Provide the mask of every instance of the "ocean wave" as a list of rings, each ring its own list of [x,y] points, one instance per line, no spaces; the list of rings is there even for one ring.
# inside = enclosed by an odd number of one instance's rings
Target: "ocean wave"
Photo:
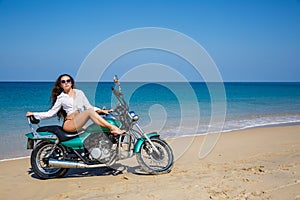
[[[296,114],[291,115],[267,115],[261,116],[263,115],[257,116],[252,115],[250,116],[234,116],[236,117],[231,116],[227,117],[225,121],[217,124],[209,124],[209,121],[202,121],[197,128],[188,126],[190,125],[185,125],[166,128],[161,130],[162,133],[165,138],[183,137],[195,135],[201,135],[228,132],[260,127],[275,126],[279,126],[296,125],[300,124],[300,115]],[[219,127],[213,127],[217,125]]]

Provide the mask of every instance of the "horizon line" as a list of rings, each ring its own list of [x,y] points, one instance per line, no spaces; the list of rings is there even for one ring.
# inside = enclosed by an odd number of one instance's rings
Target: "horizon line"
[[[300,81],[292,80],[287,81],[285,80],[243,80],[239,80],[221,81],[200,81],[192,80],[187,82],[192,83],[299,83]],[[13,83],[20,82],[25,83],[23,82],[34,83],[53,83],[56,81],[44,80],[0,80],[0,83]],[[187,83],[184,81],[151,81],[128,81],[125,80],[120,82],[129,83],[165,83],[163,82],[170,83]],[[76,83],[96,83],[94,82],[103,83],[112,83],[113,81],[106,80],[102,81],[77,81],[75,80]]]

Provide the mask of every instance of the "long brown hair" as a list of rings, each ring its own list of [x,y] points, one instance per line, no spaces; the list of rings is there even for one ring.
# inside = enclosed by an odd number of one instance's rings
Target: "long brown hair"
[[[72,88],[75,88],[75,82],[73,78],[68,74],[63,74],[59,76],[55,82],[53,87],[52,90],[50,98],[51,102],[51,106],[53,107],[57,99],[57,95],[58,96],[63,92],[63,88],[61,88],[61,78],[64,76],[68,76],[70,79],[72,84]],[[58,120],[64,119],[65,118],[67,114],[63,108],[61,108],[58,112],[57,114]]]

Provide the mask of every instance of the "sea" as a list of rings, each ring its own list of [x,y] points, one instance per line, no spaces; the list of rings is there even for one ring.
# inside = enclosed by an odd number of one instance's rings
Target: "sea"
[[[194,135],[221,133],[237,130],[267,126],[277,126],[296,125],[300,123],[300,82],[236,82],[214,83],[197,82],[185,83],[180,82],[164,83],[143,83],[123,82],[121,86],[122,92],[130,107],[139,117],[139,124],[146,131],[158,131],[165,138],[183,137]],[[31,152],[26,149],[26,139],[25,134],[31,132],[25,115],[27,111],[35,112],[46,111],[51,108],[50,95],[53,86],[53,82],[0,82],[0,160],[15,159],[29,156]],[[102,108],[115,108],[118,104],[112,93],[113,83],[104,82],[102,83],[77,83],[76,87],[84,92],[92,105]],[[55,117],[50,119],[42,120],[39,126],[52,125],[62,125]]]

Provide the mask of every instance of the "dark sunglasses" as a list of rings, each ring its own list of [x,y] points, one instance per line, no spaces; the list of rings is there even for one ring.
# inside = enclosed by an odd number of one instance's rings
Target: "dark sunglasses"
[[[61,80],[62,85],[63,84],[66,83],[70,83],[72,81],[69,79],[65,80]]]

